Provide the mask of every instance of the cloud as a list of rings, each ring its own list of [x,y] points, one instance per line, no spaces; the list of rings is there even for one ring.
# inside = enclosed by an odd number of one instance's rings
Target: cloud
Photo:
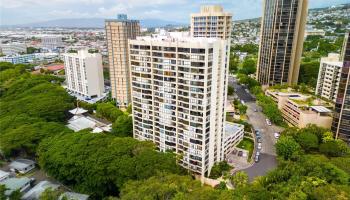
[[[0,7],[7,8],[16,8],[25,7],[44,6],[56,6],[69,5],[76,4],[91,5],[102,4],[106,1],[104,0],[1,0],[1,2]]]

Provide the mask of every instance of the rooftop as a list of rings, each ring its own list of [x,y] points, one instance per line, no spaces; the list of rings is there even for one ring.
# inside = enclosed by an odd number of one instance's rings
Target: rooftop
[[[40,196],[47,188],[56,189],[60,186],[52,183],[48,181],[41,181],[31,189],[22,196],[22,199],[27,200],[35,199],[39,199]]]
[[[5,193],[6,195],[10,195],[12,192],[17,190],[21,188],[30,182],[30,179],[26,177],[21,177],[23,178],[10,178],[0,183],[4,185],[7,189]]]
[[[0,178],[8,176],[8,175],[11,173],[7,172],[0,170]]]
[[[10,163],[9,167],[16,169],[22,169],[28,167],[30,165],[35,164],[35,162],[31,160],[25,159],[18,159]]]
[[[82,108],[78,108],[80,107],[73,109],[69,111],[70,113],[74,115],[83,114],[87,112],[88,112],[88,111]]]
[[[331,113],[332,111],[327,108],[323,106],[311,106],[312,109],[317,112],[322,113]]]
[[[225,124],[225,138],[226,138],[237,133],[239,131],[243,129],[244,129],[244,125],[239,124],[235,123],[227,122]]]
[[[168,42],[173,42],[200,43],[213,43],[222,39],[218,38],[214,38],[196,37],[191,37],[189,33],[190,32],[167,32],[165,31],[158,34],[154,34],[151,36],[145,36],[137,37],[136,40],[141,41],[149,41]]]
[[[66,192],[62,194],[59,198],[59,200],[60,200],[64,199],[62,198],[65,197],[69,200],[87,200],[89,196],[89,195],[77,193],[71,192]]]

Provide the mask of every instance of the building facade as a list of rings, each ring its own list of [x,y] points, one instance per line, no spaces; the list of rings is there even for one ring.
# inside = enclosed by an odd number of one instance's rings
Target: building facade
[[[282,114],[283,120],[290,125],[300,128],[305,128],[307,125],[312,124],[322,127],[326,128],[330,128],[332,123],[332,112],[329,108],[333,105],[326,102],[308,95],[304,95],[299,93],[293,92],[282,92],[270,90],[266,90],[265,94],[270,97],[277,105]]]
[[[26,54],[22,55],[12,55],[1,57],[0,56],[0,61],[13,63],[14,64],[24,64],[33,63],[36,59],[36,55],[34,54]]]
[[[61,47],[63,46],[62,37],[62,36],[51,35],[47,35],[42,37],[41,38],[41,45],[43,48],[52,49],[50,50],[57,48],[57,47]]]
[[[342,52],[343,65],[341,73],[339,86],[338,93],[335,106],[334,118],[332,126],[332,130],[334,133],[335,138],[341,139],[350,144],[350,85],[350,33],[347,33]]]
[[[303,45],[308,6],[308,0],[265,0],[261,30],[260,44],[257,69],[257,80],[263,85],[267,85],[286,84],[290,85],[297,84],[300,65],[300,60],[303,48]]]
[[[202,37],[215,38],[228,39],[231,37],[232,25],[232,14],[230,13],[224,12],[223,8],[218,5],[213,6],[201,6],[200,13],[191,14],[191,37]]]
[[[64,54],[64,61],[67,89],[72,92],[87,98],[93,98],[102,96],[104,92],[104,83],[102,63],[102,58],[101,54],[97,53],[90,54],[87,50],[81,50],[76,53],[70,53]]]
[[[326,57],[321,58],[320,66],[318,76],[317,84],[315,94],[327,99],[335,103],[336,101],[338,90],[341,75],[341,71],[343,64],[344,63],[340,61],[340,55],[338,54],[330,54]]]
[[[135,39],[140,33],[140,28],[139,21],[135,20],[128,20],[126,15],[118,15],[118,19],[105,20],[105,28],[107,40],[108,55],[110,75],[111,86],[112,98],[116,99],[117,105],[121,107],[127,107],[131,103],[130,86],[130,79],[128,47],[128,39]]]
[[[27,48],[26,44],[22,43],[11,43],[7,44],[1,44],[0,47],[2,54],[7,55],[14,55],[22,53],[26,53],[27,52]]]
[[[227,41],[216,38],[196,38],[185,36],[181,33],[167,33],[167,35],[160,35],[149,37],[141,37],[129,41],[130,49],[130,59],[132,91],[134,138],[141,140],[149,140],[154,142],[160,151],[172,150],[183,157],[178,164],[198,174],[204,175],[209,172],[214,163],[224,159],[223,145],[225,114],[225,108],[228,74],[228,51],[229,45]]]

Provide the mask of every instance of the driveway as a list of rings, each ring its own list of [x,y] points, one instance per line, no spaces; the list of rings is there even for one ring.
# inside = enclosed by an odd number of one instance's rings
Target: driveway
[[[247,172],[250,181],[252,181],[255,177],[265,175],[268,171],[272,170],[277,167],[276,152],[274,146],[277,140],[274,137],[274,133],[283,131],[283,128],[274,125],[270,126],[266,124],[266,116],[261,112],[261,108],[257,104],[252,95],[245,90],[245,86],[242,86],[238,84],[234,77],[229,76],[229,84],[235,88],[235,92],[238,97],[242,100],[244,100],[248,108],[247,113],[248,122],[253,126],[255,130],[259,130],[262,136],[262,147],[260,157],[260,161],[245,169],[243,171]],[[255,109],[259,112],[254,112]]]
[[[249,177],[249,181],[251,182],[253,181],[255,177],[260,176],[266,175],[267,172],[272,170],[272,169],[276,168],[277,164],[276,156],[275,156],[268,154],[262,153],[260,156],[260,161],[257,163],[256,163],[250,167],[244,169],[241,171],[245,171],[248,175]]]

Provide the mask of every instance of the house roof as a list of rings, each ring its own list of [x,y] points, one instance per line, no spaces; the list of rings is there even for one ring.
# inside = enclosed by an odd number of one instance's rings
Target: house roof
[[[61,65],[57,65],[49,66],[48,65],[47,70],[51,71],[55,71],[64,69],[64,65],[63,64]]]
[[[78,108],[80,107],[73,109],[69,111],[71,114],[75,115],[79,114],[83,114],[89,111],[82,108]]]
[[[13,193],[12,192],[22,188],[23,187],[28,183],[30,182],[30,179],[26,177],[21,177],[23,178],[11,178],[4,180],[6,181],[1,182],[1,184],[5,185],[5,186],[7,189],[5,193],[5,195],[9,195]]]
[[[89,128],[93,128],[97,125],[96,124],[94,121],[87,118],[83,116],[73,116],[68,122],[68,123],[67,127],[77,132],[78,131]]]
[[[25,159],[18,159],[10,163],[9,167],[12,168],[19,170],[23,169],[33,164],[35,164],[35,162],[31,160]]]
[[[62,194],[59,198],[59,200],[60,200],[64,197],[65,197],[69,200],[87,200],[89,196],[89,195],[77,193],[71,192],[66,192]]]
[[[40,195],[48,188],[50,188],[54,190],[58,188],[60,186],[52,183],[48,181],[41,181],[21,197],[23,198],[21,199],[26,200],[39,199]]]
[[[4,177],[9,176],[9,174],[11,173],[7,172],[0,170],[0,178]]]

